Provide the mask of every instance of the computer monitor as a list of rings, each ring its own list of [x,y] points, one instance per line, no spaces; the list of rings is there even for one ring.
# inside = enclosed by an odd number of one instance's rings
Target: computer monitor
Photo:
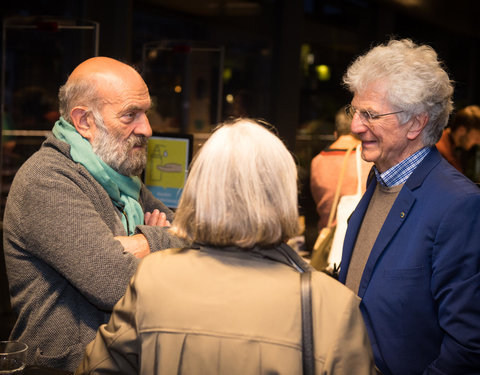
[[[189,134],[165,133],[155,133],[148,139],[147,154],[147,162],[144,174],[144,183],[153,194],[157,198],[163,202],[166,206],[173,209],[177,208],[187,178],[189,165],[192,157],[193,143],[193,136]]]

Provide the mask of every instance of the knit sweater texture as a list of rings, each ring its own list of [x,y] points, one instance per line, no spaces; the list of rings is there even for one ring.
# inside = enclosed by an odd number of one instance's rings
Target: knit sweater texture
[[[50,135],[40,149],[28,159],[16,174],[8,196],[4,218],[4,249],[12,306],[18,318],[9,338],[25,342],[29,347],[26,364],[34,364],[72,371],[79,364],[86,345],[94,338],[97,328],[108,321],[114,305],[122,296],[140,260],[124,251],[123,245],[113,237],[127,234],[120,218],[121,213],[116,209],[107,193],[85,168],[71,159],[68,144]],[[165,228],[141,225],[136,229],[145,235],[152,251],[183,245],[182,241],[168,233]],[[173,220],[173,213],[142,185],[139,201],[145,212],[157,208],[166,213],[169,221]]]

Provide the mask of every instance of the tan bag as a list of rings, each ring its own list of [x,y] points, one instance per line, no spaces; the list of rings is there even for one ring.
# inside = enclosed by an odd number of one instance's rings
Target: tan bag
[[[320,232],[315,242],[311,258],[310,263],[316,270],[322,271],[326,269],[328,265],[328,259],[333,241],[335,230],[335,226],[326,226],[320,230]]]
[[[340,196],[340,192],[349,156],[352,151],[355,147],[350,147],[346,152],[345,156],[342,163],[342,167],[340,173],[328,221],[327,226],[321,229],[313,248],[310,264],[316,269],[320,271],[325,271],[329,265],[329,258],[335,233],[336,225],[332,225],[335,218],[338,203]]]
[[[362,178],[360,146],[357,146],[356,151],[357,188],[356,194],[350,195],[344,195],[339,198],[337,205],[335,227],[336,227],[332,242],[331,248],[328,259],[328,269],[335,269],[339,268],[342,256],[343,246],[348,224],[348,220],[358,204],[362,196]]]

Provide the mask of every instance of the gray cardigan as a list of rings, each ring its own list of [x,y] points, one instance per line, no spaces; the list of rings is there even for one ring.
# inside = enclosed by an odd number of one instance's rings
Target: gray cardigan
[[[15,176],[7,201],[4,219],[4,248],[12,305],[18,317],[10,338],[29,344],[27,363],[48,366],[72,371],[79,364],[86,344],[94,338],[97,328],[108,320],[114,305],[124,293],[129,281],[139,262],[137,258],[126,252],[114,236],[127,235],[120,219],[120,213],[114,206],[107,193],[82,165],[75,163],[70,156],[68,144],[49,136],[40,149],[26,161]],[[145,235],[152,250],[183,246],[182,242],[161,227],[137,226],[137,231]],[[173,220],[173,213],[150,193],[146,187],[142,186],[139,202],[146,212],[157,208],[166,213],[169,220]]]

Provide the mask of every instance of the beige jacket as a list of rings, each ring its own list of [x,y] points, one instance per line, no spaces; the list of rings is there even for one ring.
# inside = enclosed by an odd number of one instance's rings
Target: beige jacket
[[[202,249],[168,250],[149,255],[140,264],[124,296],[117,304],[108,324],[101,326],[94,341],[87,346],[86,355],[76,374],[120,373],[125,374],[186,374],[190,375],[239,374],[302,374],[300,286],[300,274],[289,265],[238,249]],[[374,362],[364,323],[359,308],[359,299],[339,282],[320,272],[314,272],[312,279],[316,374],[374,374]]]

